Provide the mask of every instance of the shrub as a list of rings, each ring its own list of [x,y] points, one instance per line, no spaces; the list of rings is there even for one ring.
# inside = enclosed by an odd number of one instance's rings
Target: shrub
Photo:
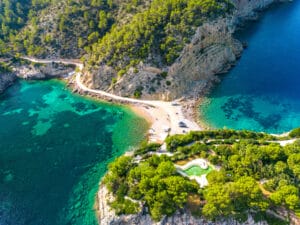
[[[164,72],[161,73],[160,76],[165,79],[168,75],[168,73],[164,71]]]
[[[142,94],[143,87],[142,86],[138,86],[134,92],[134,97],[137,98],[141,98]]]
[[[145,154],[149,152],[154,152],[158,150],[161,145],[162,144],[155,143],[152,143],[142,146],[133,153],[136,155],[141,155]]]
[[[135,67],[133,72],[136,74],[140,71],[136,68]]]
[[[289,134],[290,137],[295,138],[300,137],[300,126],[299,128],[293,129]]]
[[[126,70],[123,69],[118,72],[118,76],[121,77],[126,73]]]
[[[112,83],[113,85],[117,83],[117,78],[112,78]]]

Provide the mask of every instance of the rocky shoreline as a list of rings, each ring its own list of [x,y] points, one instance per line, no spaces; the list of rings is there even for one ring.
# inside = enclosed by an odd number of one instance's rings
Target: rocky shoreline
[[[22,79],[33,80],[44,80],[54,78],[64,78],[74,73],[75,66],[67,66],[63,64],[55,63],[39,64],[35,64],[27,63],[26,61],[22,63],[18,62],[13,62],[13,58],[9,61],[7,61],[7,65],[9,65],[12,71],[6,72],[2,72],[0,79],[0,93],[3,93],[9,86],[13,85],[18,78]]]
[[[6,73],[1,74],[0,79],[0,94],[4,92],[8,87],[14,84],[15,80],[17,80],[17,75],[13,72],[4,72]]]

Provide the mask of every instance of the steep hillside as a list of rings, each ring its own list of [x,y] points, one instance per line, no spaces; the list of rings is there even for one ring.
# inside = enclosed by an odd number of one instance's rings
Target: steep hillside
[[[127,0],[123,1],[117,0],[96,0],[92,1],[78,0],[58,1],[60,0],[16,0],[0,2],[0,21],[2,24],[2,33],[0,33],[1,42],[0,49],[2,54],[6,52],[13,53],[19,53],[47,58],[53,57],[79,58],[85,53],[84,49],[101,39],[104,34],[109,31],[114,24],[126,23],[132,15],[143,10],[151,1],[141,0],[137,1]],[[7,41],[10,45],[10,49],[7,48]]]
[[[224,1],[206,1],[167,1],[161,4],[154,0],[149,9],[140,14],[135,15],[127,25],[115,27],[100,40],[92,46],[91,50],[85,58],[87,67],[84,80],[85,84],[91,87],[109,91],[118,95],[149,99],[156,99],[171,100],[183,97],[190,97],[197,98],[207,92],[214,83],[220,79],[216,75],[229,71],[227,70],[236,63],[243,50],[242,44],[233,38],[233,34],[240,21],[257,17],[257,12],[274,2],[267,0],[243,1],[238,0],[231,3]]]
[[[243,49],[242,44],[233,38],[232,34],[240,20],[256,17],[256,11],[268,6],[274,0],[255,0],[251,1],[237,0],[168,0],[164,1],[156,0],[95,0],[91,1],[81,0],[70,0],[66,1],[52,0],[6,0],[0,2],[0,20],[2,28],[0,32],[0,56],[23,54],[43,58],[81,58],[85,62],[84,83],[89,87],[103,90],[120,95],[139,98],[172,100],[183,96],[196,98],[206,92],[218,78],[217,74],[226,72],[237,60]]]
[[[40,11],[48,5],[50,1],[48,0],[5,0],[0,2],[0,22],[1,26],[0,33],[0,55],[2,55],[11,52],[13,46],[7,44],[10,43],[15,43],[15,38],[20,30],[25,26],[29,19],[36,18]]]

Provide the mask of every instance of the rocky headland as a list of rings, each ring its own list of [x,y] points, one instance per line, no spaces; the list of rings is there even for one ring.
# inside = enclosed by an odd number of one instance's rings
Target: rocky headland
[[[177,60],[170,66],[157,67],[149,61],[142,62],[134,68],[130,68],[121,78],[118,78],[116,71],[107,65],[103,65],[95,70],[85,71],[84,82],[87,87],[104,90],[122,96],[133,96],[136,91],[140,92],[140,97],[144,99],[149,99],[172,100],[183,97],[192,98],[196,99],[209,91],[215,82],[219,82],[219,75],[227,72],[236,62],[243,52],[243,44],[233,37],[234,32],[246,21],[250,20],[257,19],[260,11],[276,1],[272,0],[256,0],[252,1],[242,0],[233,0],[236,10],[232,15],[207,22],[197,28],[195,34],[192,38],[189,44],[186,45]],[[112,84],[112,77],[116,82]]]
[[[73,72],[75,68],[75,66],[67,65],[69,66],[59,63],[48,63],[44,64],[16,64],[13,66],[13,70],[16,74],[19,77],[25,79],[34,80],[38,80],[56,78],[65,77],[69,74]]]
[[[141,206],[139,214],[127,215],[122,215],[120,216],[116,215],[115,211],[110,208],[109,203],[113,200],[113,196],[109,192],[104,185],[100,185],[100,188],[98,192],[97,212],[99,219],[101,225],[180,225],[241,225],[268,225],[268,223],[264,221],[259,222],[255,222],[253,218],[249,214],[249,218],[244,222],[240,223],[233,219],[228,219],[220,221],[214,221],[214,222],[206,220],[206,219],[193,216],[189,210],[185,209],[178,211],[173,215],[169,217],[165,216],[161,221],[156,222],[152,220],[150,216],[146,207]]]
[[[41,80],[55,78],[62,78],[74,73],[75,66],[58,63],[35,64],[24,61],[23,62],[12,60],[6,61],[6,65],[10,68],[10,70],[1,72],[0,79],[0,93],[4,92],[8,87],[14,83],[18,78],[32,80]]]

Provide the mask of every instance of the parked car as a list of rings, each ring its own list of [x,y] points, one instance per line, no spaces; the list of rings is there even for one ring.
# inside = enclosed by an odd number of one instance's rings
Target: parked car
[[[183,121],[181,121],[178,123],[179,127],[183,128],[187,128],[186,122],[185,124]]]

